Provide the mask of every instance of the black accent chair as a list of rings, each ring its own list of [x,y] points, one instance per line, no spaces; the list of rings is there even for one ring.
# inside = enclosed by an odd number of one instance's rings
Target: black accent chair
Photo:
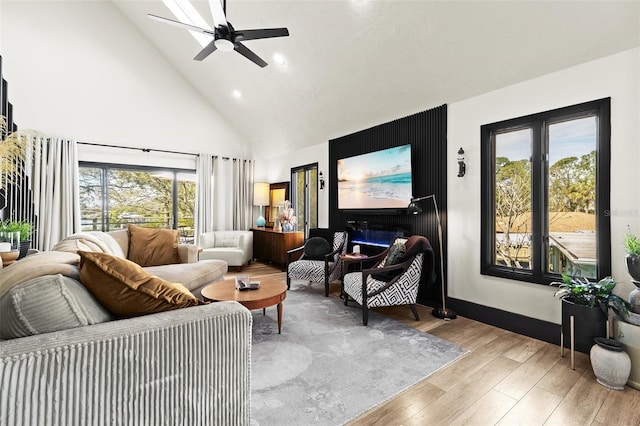
[[[336,231],[324,228],[312,228],[309,232],[309,236],[304,245],[300,247],[287,251],[287,262],[286,266],[287,276],[287,288],[290,289],[291,279],[297,279],[306,280],[312,282],[324,282],[325,290],[325,296],[329,296],[329,283],[341,277],[342,262],[340,256],[346,253],[348,242],[348,235],[346,231]],[[319,238],[325,239],[326,243],[317,239]]]
[[[374,307],[405,305],[409,306],[416,320],[419,321],[419,316],[415,305],[423,271],[429,274],[430,282],[432,282],[433,274],[434,254],[428,239],[422,236],[398,237],[392,245],[383,252],[366,260],[376,263],[373,267],[357,272],[347,273],[343,279],[344,302],[347,306],[350,297],[362,306],[364,327],[368,324],[368,309]],[[398,247],[394,248],[397,243]]]

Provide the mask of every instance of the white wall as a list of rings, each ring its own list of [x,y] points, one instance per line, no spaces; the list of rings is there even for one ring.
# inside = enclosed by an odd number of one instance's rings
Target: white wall
[[[480,165],[481,161],[480,132],[481,125],[611,96],[611,191],[612,275],[619,283],[616,293],[626,296],[632,287],[624,262],[623,238],[628,224],[636,233],[640,233],[640,192],[637,186],[637,172],[640,161],[639,108],[640,90],[640,49],[628,51],[583,64],[449,105],[448,114],[448,158],[455,159],[460,146],[464,148],[467,160],[467,175],[463,178],[457,178],[457,168],[449,167],[448,178],[448,256],[449,296],[456,298],[560,324],[560,302],[554,299],[551,287],[480,275],[480,238],[481,232]]]
[[[14,106],[16,122],[23,128],[37,129],[51,135],[90,142],[191,152],[205,152],[234,157],[251,157],[243,140],[120,13],[109,1],[19,1],[1,0],[0,5],[0,52],[3,57],[3,72],[9,83],[9,97]],[[609,96],[612,100],[612,254],[614,278],[622,282],[620,294],[626,294],[631,289],[624,265],[623,237],[628,224],[640,234],[640,191],[636,188],[637,166],[640,162],[639,125],[639,49],[634,49],[449,105],[448,116],[448,159],[455,159],[459,146],[466,150],[468,169],[465,178],[456,178],[457,168],[448,167],[449,294],[453,297],[553,322],[560,323],[560,303],[552,298],[553,288],[480,275],[480,125]],[[266,160],[257,158],[255,181],[277,182],[290,181],[290,168],[316,162],[328,181],[328,141]],[[190,167],[193,158],[123,150],[111,151],[82,147],[80,159],[121,163],[154,164]],[[328,226],[328,189],[319,192],[319,226]]]
[[[21,128],[38,129],[46,134],[87,142],[198,153],[204,152],[233,157],[250,158],[250,152],[240,136],[136,29],[126,20],[112,3],[107,1],[1,1],[0,42],[4,75],[8,82],[10,100],[14,106],[15,120]],[[108,154],[103,150],[80,146],[81,160],[109,161],[121,163],[171,165],[183,167],[195,164],[192,157],[180,157],[175,164],[160,155],[127,150],[115,150]]]
[[[325,189],[318,191],[318,227],[328,227],[328,141],[268,159],[256,159],[255,181],[260,182],[268,182],[272,183],[279,182],[290,181],[291,177],[291,168],[318,162],[318,172],[322,172],[324,176],[326,184]],[[257,218],[257,208],[254,213]]]

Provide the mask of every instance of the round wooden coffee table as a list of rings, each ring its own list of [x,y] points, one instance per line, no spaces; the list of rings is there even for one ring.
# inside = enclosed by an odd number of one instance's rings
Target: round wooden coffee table
[[[278,279],[260,278],[260,287],[256,290],[246,290],[240,291],[235,288],[235,278],[211,284],[203,288],[201,292],[204,299],[212,301],[236,301],[250,310],[259,309],[263,309],[270,306],[277,305],[277,309],[278,333],[281,334],[282,314],[282,302],[286,297],[287,286]]]

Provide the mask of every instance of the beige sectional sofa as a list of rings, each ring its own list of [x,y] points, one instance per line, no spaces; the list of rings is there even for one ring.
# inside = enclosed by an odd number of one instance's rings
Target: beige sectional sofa
[[[181,263],[167,265],[151,266],[144,267],[145,271],[150,274],[158,276],[163,279],[170,282],[178,282],[184,285],[188,289],[197,297],[201,296],[200,292],[203,287],[211,283],[222,280],[224,275],[228,272],[228,263],[223,259],[208,259],[205,261],[199,261],[198,252],[198,247],[192,244],[179,244],[178,247]],[[109,234],[116,240],[123,252],[123,257],[128,258],[129,242],[129,238],[127,230],[122,230],[110,231]]]
[[[73,275],[73,252],[48,252],[29,256],[0,271],[0,308],[25,303],[26,323],[13,328],[39,333],[0,341],[0,425],[46,425],[129,424],[134,425],[249,424],[250,396],[251,313],[237,302],[222,302],[167,311],[125,319],[115,319],[95,302]],[[208,283],[222,279],[227,270],[226,262],[219,260],[197,261],[196,246],[180,245],[179,252],[182,263],[145,267],[145,271],[173,282],[180,282],[195,293]],[[6,279],[32,274],[18,269],[32,269],[42,259],[62,259],[56,274],[39,276],[6,291]],[[111,232],[126,258],[128,247],[127,230]],[[59,318],[65,314],[71,327],[49,332],[52,323],[67,324]],[[68,246],[79,245],[84,251],[90,243],[67,242]]]

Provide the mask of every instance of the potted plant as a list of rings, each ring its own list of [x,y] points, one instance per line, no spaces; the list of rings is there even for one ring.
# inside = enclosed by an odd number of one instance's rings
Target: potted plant
[[[0,222],[0,241],[9,243],[11,246],[10,250],[19,250],[20,252],[18,258],[24,257],[30,248],[30,239],[32,231],[32,226],[30,222],[24,220],[18,221],[9,219],[4,221]]]
[[[596,282],[584,278],[562,275],[562,282],[554,282],[550,285],[557,285],[559,288],[554,295],[562,300],[562,332],[564,336],[570,336],[570,317],[573,316],[575,326],[574,335],[575,349],[581,352],[588,353],[593,345],[595,337],[606,337],[606,325],[609,307],[620,318],[627,316],[629,305],[625,300],[612,292],[617,283],[610,277],[606,277]]]
[[[10,227],[12,227],[17,233],[18,231],[20,236],[19,239],[19,249],[20,253],[19,254],[18,259],[20,259],[27,255],[27,253],[31,245],[31,239],[32,231],[33,227],[31,223],[25,220],[19,221],[14,221],[10,223]]]
[[[624,239],[626,255],[626,262],[628,271],[631,276],[635,282],[640,282],[640,238],[634,235],[630,232],[627,232]]]
[[[636,287],[629,295],[630,310],[636,314],[640,314],[640,239],[629,231],[625,236],[626,265],[629,274],[632,278],[632,282]]]
[[[630,306],[628,315],[614,320],[614,335],[618,340],[626,345],[628,353],[631,359],[631,372],[627,384],[637,389],[640,389],[640,327],[640,286],[640,238],[632,234],[629,228],[624,240],[626,255],[626,262],[628,273],[632,278],[632,282],[636,287],[629,295],[628,301]]]

